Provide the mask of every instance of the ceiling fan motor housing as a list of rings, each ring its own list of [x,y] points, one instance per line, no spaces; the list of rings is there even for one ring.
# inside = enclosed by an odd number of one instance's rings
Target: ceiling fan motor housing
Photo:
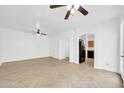
[[[37,30],[37,34],[40,34],[41,33],[39,27]]]

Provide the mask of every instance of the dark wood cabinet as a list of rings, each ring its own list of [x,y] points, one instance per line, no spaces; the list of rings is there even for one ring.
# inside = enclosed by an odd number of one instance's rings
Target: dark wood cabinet
[[[90,50],[88,50],[88,58],[94,58],[94,51]]]

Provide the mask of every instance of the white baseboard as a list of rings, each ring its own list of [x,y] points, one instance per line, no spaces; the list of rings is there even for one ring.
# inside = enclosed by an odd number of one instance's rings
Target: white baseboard
[[[48,58],[50,56],[45,56],[47,57],[34,57],[26,58],[20,59],[22,58],[16,59],[14,59],[8,60],[9,59],[5,60],[7,59],[2,60],[2,63],[14,62],[23,61],[35,59],[44,58]]]

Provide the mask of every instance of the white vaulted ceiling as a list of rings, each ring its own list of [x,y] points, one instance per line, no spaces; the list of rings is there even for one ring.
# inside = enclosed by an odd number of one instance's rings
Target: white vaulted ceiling
[[[122,6],[115,6],[103,5],[99,6],[91,5],[86,5],[82,6],[87,10],[88,10],[89,14],[87,16],[83,16],[81,13],[77,12],[73,15],[75,16],[70,16],[68,20],[64,20],[64,17],[66,13],[66,7],[63,7],[55,9],[50,9],[48,5],[15,5],[17,6],[9,5],[4,5],[6,6],[1,5],[0,8],[0,26],[5,28],[22,31],[27,32],[28,32],[32,31],[36,29],[36,24],[38,19],[39,20],[40,26],[41,29],[48,33],[54,33],[60,31],[67,30],[80,27],[85,24],[98,23],[98,22],[114,18],[119,16],[120,14],[120,7]]]

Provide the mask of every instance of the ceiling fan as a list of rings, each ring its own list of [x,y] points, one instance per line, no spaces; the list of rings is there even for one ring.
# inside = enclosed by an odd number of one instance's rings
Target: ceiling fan
[[[39,25],[39,23],[37,23],[37,27],[36,34],[38,36],[44,36],[42,35],[46,36],[48,34],[41,32]]]
[[[75,10],[77,10],[85,16],[88,14],[88,11],[84,9],[81,5],[50,5],[51,10],[52,9],[62,7],[67,6],[67,12],[64,19],[67,20],[71,14],[73,14]]]
[[[40,29],[37,29],[36,35],[39,36],[44,36],[42,35],[46,36],[47,34],[40,31]]]

